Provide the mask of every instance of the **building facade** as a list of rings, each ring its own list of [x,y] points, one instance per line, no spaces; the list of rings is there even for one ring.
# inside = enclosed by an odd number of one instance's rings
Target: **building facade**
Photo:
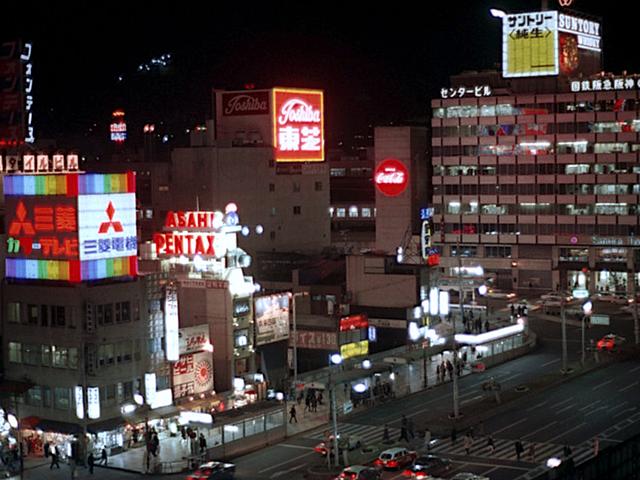
[[[457,266],[460,255],[465,265],[481,265],[500,288],[537,291],[554,289],[625,293],[633,290],[632,278],[638,283],[639,246],[640,144],[640,101],[638,97],[638,76],[599,75],[586,80],[556,79],[538,80],[537,93],[513,93],[527,89],[518,88],[515,79],[510,87],[501,82],[491,95],[481,97],[436,99],[432,101],[433,199],[435,210],[435,239],[442,247],[442,266],[446,271]]]

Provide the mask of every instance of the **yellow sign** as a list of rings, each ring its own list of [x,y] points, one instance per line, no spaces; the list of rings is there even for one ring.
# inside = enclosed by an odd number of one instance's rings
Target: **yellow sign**
[[[558,75],[559,71],[558,44],[558,19],[556,10],[508,15],[503,18],[503,76],[507,78],[512,77],[524,77]]]
[[[340,346],[340,354],[343,360],[354,357],[368,354],[368,340],[363,340],[363,341],[346,344]]]

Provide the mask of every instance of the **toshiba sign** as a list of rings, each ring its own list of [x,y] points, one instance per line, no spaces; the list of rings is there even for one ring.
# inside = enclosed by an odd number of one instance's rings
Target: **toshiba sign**
[[[377,167],[374,174],[374,181],[377,188],[381,193],[387,196],[398,196],[406,190],[408,183],[409,175],[406,166],[398,160],[394,159],[385,159]]]
[[[273,143],[277,162],[319,162],[324,161],[324,130],[323,107],[323,91],[310,90],[276,88],[272,90],[273,100],[272,124],[273,128]]]
[[[226,93],[222,94],[222,116],[265,115],[269,114],[269,91],[253,91]]]

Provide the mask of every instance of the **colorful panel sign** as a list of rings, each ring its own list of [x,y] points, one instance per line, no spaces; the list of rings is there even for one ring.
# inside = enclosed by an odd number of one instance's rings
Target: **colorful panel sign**
[[[374,175],[374,182],[378,190],[386,196],[398,196],[406,190],[408,184],[409,174],[407,168],[401,161],[394,159],[385,159],[376,168]]]
[[[367,314],[357,314],[344,317],[340,318],[340,323],[339,325],[340,331],[346,331],[365,328],[369,327]]]
[[[504,15],[503,20],[503,74],[504,78],[517,77],[546,76],[559,74],[558,37],[558,12],[554,11],[535,12]]]
[[[318,90],[310,90],[275,88],[272,92],[273,97],[272,104],[273,143],[275,150],[275,157],[277,162],[324,162],[324,131],[323,92]]]
[[[369,354],[368,351],[369,344],[368,340],[362,340],[364,341],[350,343],[340,346],[340,354],[343,360],[350,358]]]
[[[200,352],[198,353],[180,355],[179,361],[174,364],[173,369],[173,377],[174,399],[205,392],[210,392],[213,388],[213,360],[212,353],[208,352]]]
[[[95,260],[137,255],[136,202],[135,193],[121,193],[123,194],[95,195],[78,195],[79,243],[81,260]]]
[[[288,292],[283,294],[279,294],[254,298],[256,326],[256,345],[262,345],[283,340],[289,338],[289,302],[290,300]]]

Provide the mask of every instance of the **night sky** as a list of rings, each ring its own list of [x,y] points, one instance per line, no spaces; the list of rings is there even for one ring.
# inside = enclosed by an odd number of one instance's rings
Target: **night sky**
[[[163,130],[176,134],[175,144],[185,141],[184,129],[202,122],[211,115],[211,88],[242,88],[247,83],[259,88],[286,86],[324,88],[329,145],[374,125],[425,121],[430,98],[438,97],[439,87],[448,85],[448,76],[466,70],[493,68],[500,60],[501,22],[488,14],[490,6],[513,12],[538,10],[540,1],[466,1],[416,4],[384,2],[384,7],[373,6],[373,2],[342,2],[336,5],[319,2],[278,3],[277,7],[254,6],[246,2],[234,8],[220,7],[220,3],[171,2],[181,7],[164,8],[160,2],[144,2],[143,6],[130,7],[127,2],[113,2],[111,7],[39,7],[3,6],[2,40],[20,37],[34,42],[36,95],[36,125],[39,137],[57,138],[63,146],[71,147],[78,137],[106,139],[111,112],[118,107],[126,109],[129,126],[139,132],[145,122],[164,123]],[[640,57],[633,54],[632,32],[638,27],[629,2],[617,2],[618,8],[608,8],[613,2],[574,0],[573,8],[603,17],[605,70],[639,72]],[[169,69],[138,74],[137,66],[165,53],[173,55]],[[556,1],[548,0],[555,9]]]

